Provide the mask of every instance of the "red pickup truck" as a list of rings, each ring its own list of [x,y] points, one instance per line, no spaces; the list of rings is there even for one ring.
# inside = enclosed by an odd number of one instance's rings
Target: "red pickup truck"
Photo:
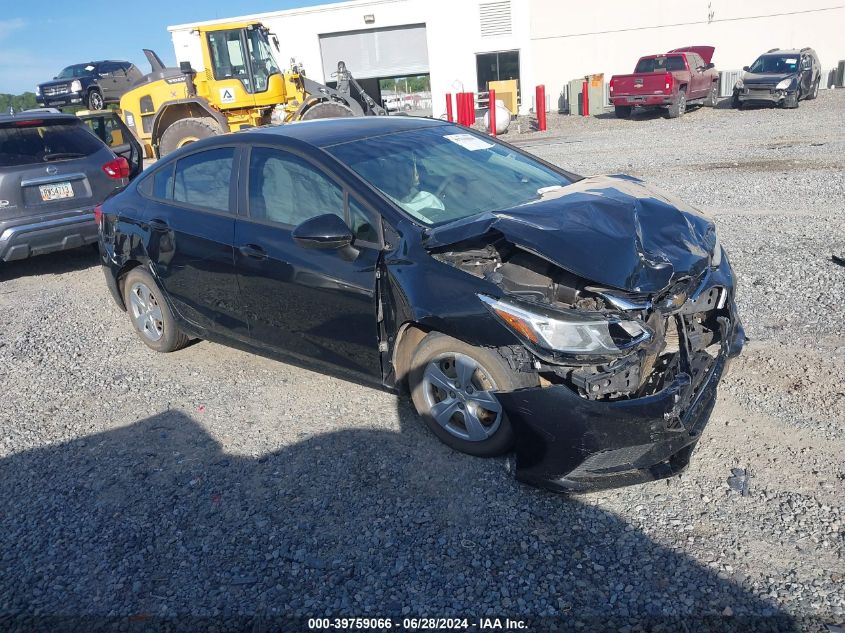
[[[664,54],[646,56],[639,59],[633,74],[612,76],[609,87],[611,100],[618,118],[628,118],[634,107],[652,108],[659,107],[667,108],[669,119],[683,115],[689,105],[699,104],[715,108],[718,100],[718,87],[719,75],[711,61],[715,48],[707,46],[691,46],[672,50]]]

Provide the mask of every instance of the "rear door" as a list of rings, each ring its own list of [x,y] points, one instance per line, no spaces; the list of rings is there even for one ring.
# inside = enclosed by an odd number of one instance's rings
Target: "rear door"
[[[150,198],[143,218],[148,236],[148,251],[155,273],[178,313],[201,330],[229,335],[245,334],[246,326],[238,316],[232,242],[234,231],[235,188],[239,149],[232,145],[202,150],[186,155],[159,168],[152,177],[147,188],[141,191]]]
[[[381,378],[375,298],[375,272],[380,253],[380,221],[377,214],[350,195],[339,181],[304,156],[269,147],[252,147],[249,158],[245,191],[241,198],[249,215],[236,220],[235,255],[241,305],[249,320],[250,336],[257,343],[360,374]],[[345,219],[355,235],[354,250],[350,252],[304,249],[292,239],[292,230],[300,223],[312,217],[331,213]]]

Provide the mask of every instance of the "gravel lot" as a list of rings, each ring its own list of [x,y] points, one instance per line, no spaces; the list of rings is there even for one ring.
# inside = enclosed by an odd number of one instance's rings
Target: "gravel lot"
[[[845,318],[845,269],[831,262],[831,254],[845,255],[845,91],[826,91],[795,111],[699,109],[676,121],[645,114],[631,121],[550,117],[553,132],[504,137],[579,173],[634,173],[712,214],[740,279],[740,311],[752,341],[725,381],[717,407],[688,471],[681,478],[620,490],[566,498],[522,486],[508,475],[506,459],[482,460],[451,452],[426,431],[406,400],[331,376],[203,341],[173,355],[156,355],[137,341],[126,317],[112,304],[91,250],[48,256],[0,267],[0,565],[0,630],[90,629],[106,620],[50,621],[47,616],[123,617],[123,630],[142,630],[169,618],[191,630],[211,626],[263,631],[278,625],[275,616],[557,616],[568,629],[630,631],[629,619],[671,630],[721,629],[822,631],[845,618]]]

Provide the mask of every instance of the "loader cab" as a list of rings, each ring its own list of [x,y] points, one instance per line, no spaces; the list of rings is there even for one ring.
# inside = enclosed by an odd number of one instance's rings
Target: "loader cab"
[[[284,79],[271,51],[271,35],[265,26],[259,24],[229,25],[225,28],[201,29],[200,36],[205,40],[203,50],[208,94],[207,98],[222,109],[235,109],[284,101]]]

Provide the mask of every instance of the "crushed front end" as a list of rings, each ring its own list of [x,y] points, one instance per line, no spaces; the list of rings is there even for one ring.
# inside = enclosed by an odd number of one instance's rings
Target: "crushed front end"
[[[537,372],[539,387],[496,394],[514,428],[517,478],[527,483],[559,491],[582,491],[622,486],[672,476],[684,469],[715,404],[717,387],[730,359],[740,353],[746,339],[735,308],[733,272],[717,241],[713,247],[719,251],[689,274],[673,275],[669,284],[657,292],[626,291],[589,281],[505,239],[487,236],[484,240],[455,244],[432,255],[438,259],[494,284],[503,291],[499,297],[479,295],[480,300],[523,344],[510,351],[515,370]]]

